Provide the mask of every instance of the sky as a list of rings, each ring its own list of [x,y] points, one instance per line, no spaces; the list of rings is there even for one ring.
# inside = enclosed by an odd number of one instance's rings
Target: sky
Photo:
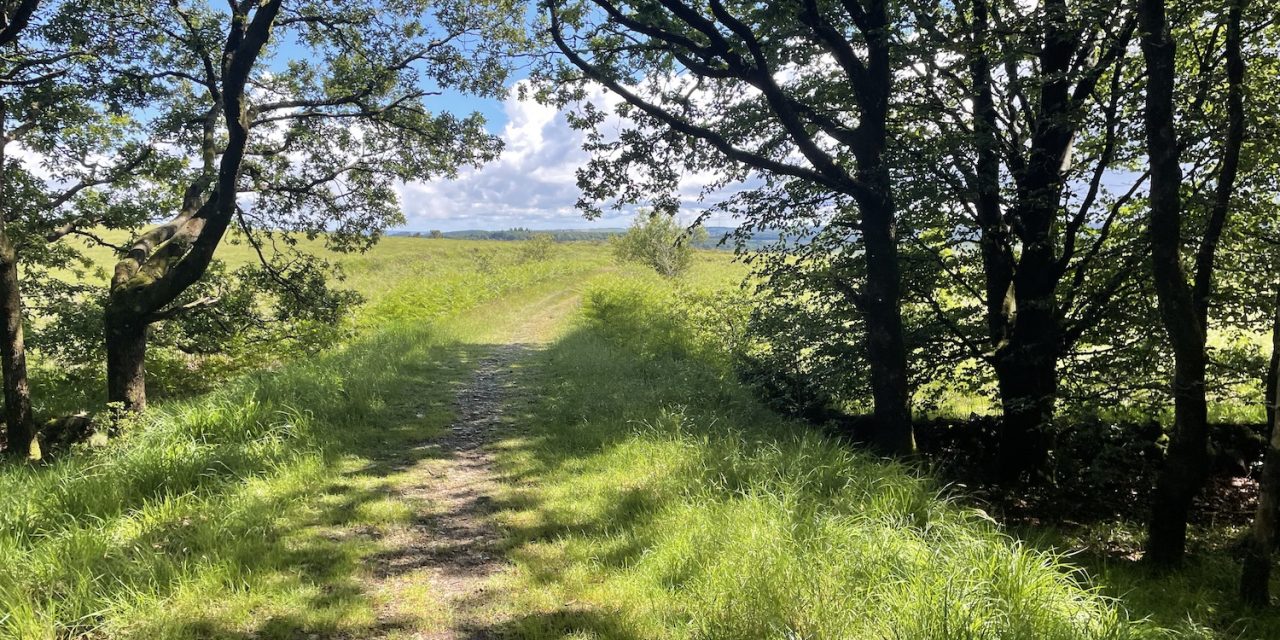
[[[572,228],[596,226],[625,226],[625,219],[587,221],[574,206],[578,193],[573,172],[587,157],[581,149],[582,135],[570,128],[563,115],[552,108],[532,101],[520,101],[513,90],[507,100],[482,99],[450,92],[433,101],[431,107],[462,115],[476,110],[485,116],[489,131],[502,139],[504,148],[500,157],[479,169],[464,168],[456,179],[440,179],[411,182],[400,187],[401,202],[407,221],[403,228],[416,231],[440,230],[530,228]]]
[[[431,105],[436,109],[462,114],[478,111],[486,117],[489,130],[503,139],[505,149],[499,158],[479,169],[464,169],[456,179],[408,183],[400,187],[400,196],[407,223],[397,229],[412,231],[480,229],[496,230],[517,227],[544,229],[627,227],[633,213],[608,210],[598,220],[587,220],[575,206],[579,194],[574,173],[589,157],[581,148],[585,133],[571,129],[563,112],[529,99],[521,101],[513,90],[505,100],[481,99],[451,92],[441,96]],[[688,176],[681,189],[686,211],[682,218],[692,218],[701,206],[695,199],[702,182],[699,176]],[[707,221],[712,226],[735,226],[732,220],[721,216]]]
[[[427,108],[437,112],[449,111],[462,117],[476,111],[485,117],[488,130],[502,139],[505,148],[499,158],[478,169],[462,168],[457,178],[410,182],[398,188],[406,223],[392,230],[426,232],[432,230],[450,231],[472,229],[500,230],[517,227],[544,229],[627,227],[635,210],[616,211],[606,208],[603,217],[588,221],[575,205],[580,193],[576,185],[576,170],[588,160],[588,154],[582,150],[585,134],[570,127],[563,113],[530,98],[519,100],[516,83],[527,82],[525,69],[515,68],[507,99],[482,98],[432,86],[441,94],[428,99]],[[711,176],[689,175],[681,183],[682,209],[678,218],[689,223],[710,203],[698,201],[699,191]],[[279,54],[273,64],[310,55],[303,45],[287,38],[279,44]],[[704,221],[711,226],[738,226],[732,219],[722,215]],[[602,90],[591,97],[599,105],[610,104]]]

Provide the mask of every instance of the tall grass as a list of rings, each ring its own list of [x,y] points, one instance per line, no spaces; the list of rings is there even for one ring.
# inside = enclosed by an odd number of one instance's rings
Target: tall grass
[[[1019,543],[981,512],[950,499],[930,477],[901,464],[876,459],[770,412],[734,378],[724,351],[742,316],[738,298],[723,291],[744,274],[721,255],[701,254],[689,279],[674,283],[613,266],[601,247],[568,246],[548,260],[521,260],[517,244],[406,240],[404,248],[351,270],[370,303],[356,321],[362,336],[329,354],[246,375],[203,397],[160,403],[103,448],[82,448],[42,466],[7,465],[0,474],[0,639],[379,637],[433,630],[446,609],[427,588],[393,595],[412,598],[419,618],[388,629],[377,613],[379,595],[360,576],[380,541],[432,509],[395,493],[405,468],[435,452],[417,445],[450,423],[455,387],[496,334],[586,282],[583,309],[571,331],[523,366],[506,415],[516,427],[498,443],[506,489],[497,501],[514,568],[485,595],[499,612],[482,631],[524,638],[681,638],[1066,639],[1211,637],[1211,630],[1187,623],[1177,633],[1131,618],[1120,601],[1103,595],[1066,558]],[[1134,579],[1118,588],[1145,589],[1140,602],[1158,599],[1162,582]]]
[[[400,454],[449,423],[453,382],[469,369],[479,347],[468,346],[466,336],[484,334],[494,313],[464,314],[503,295],[505,304],[517,304],[519,291],[563,288],[604,263],[575,249],[542,261],[519,261],[513,248],[487,246],[479,259],[471,247],[449,248],[414,262],[392,252],[384,256],[375,296],[359,322],[363,332],[353,343],[325,355],[245,375],[202,397],[161,403],[125,427],[123,435],[100,448],[82,447],[42,465],[0,465],[0,638],[30,640],[76,637],[295,637],[304,631],[355,633],[374,624],[373,604],[354,582],[358,561],[377,546],[373,538],[332,530],[332,525],[375,529],[413,518],[413,509],[387,498],[392,476],[375,461]]]
[[[714,359],[690,318],[706,317],[686,307],[692,299],[652,279],[617,278],[589,293],[579,328],[544,354],[543,367],[525,380],[540,401],[526,411],[530,435],[510,441],[502,456],[505,471],[514,479],[503,514],[518,565],[505,587],[512,600],[512,619],[498,629],[516,637],[709,638],[1079,639],[1165,637],[1167,633],[1146,623],[1131,621],[1119,603],[1099,594],[1061,556],[1028,548],[1006,535],[983,512],[948,501],[931,480],[899,464],[873,458],[768,412]]]

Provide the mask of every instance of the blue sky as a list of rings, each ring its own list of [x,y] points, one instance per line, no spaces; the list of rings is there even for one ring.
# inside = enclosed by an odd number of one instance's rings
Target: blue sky
[[[525,228],[546,229],[616,227],[629,225],[631,213],[609,212],[598,220],[586,220],[575,206],[579,195],[574,172],[589,158],[581,148],[585,136],[568,125],[563,113],[530,100],[518,101],[513,91],[506,100],[474,97],[446,89],[441,95],[428,98],[427,107],[435,112],[448,111],[461,115],[479,112],[486,118],[488,130],[502,139],[505,147],[501,157],[479,169],[463,169],[457,179],[409,182],[399,188],[406,223],[396,229],[410,231]],[[295,42],[281,44],[275,64],[287,59],[307,57],[308,52]],[[691,175],[686,188],[681,188],[688,202],[695,206],[680,217],[690,219],[696,214],[696,194],[701,180]],[[517,71],[510,86],[522,81],[526,74]],[[709,224],[732,224],[730,220],[716,219]],[[601,92],[594,96],[598,103],[606,100]]]
[[[513,92],[506,100],[484,100],[449,92],[432,101],[432,107],[438,110],[447,109],[459,114],[478,111],[486,116],[490,130],[503,139],[505,148],[500,158],[478,170],[465,169],[457,179],[410,183],[403,186],[400,193],[407,222],[401,229],[417,231],[475,229],[501,229],[520,227],[540,229],[617,227],[629,225],[630,213],[608,212],[599,220],[586,220],[575,207],[579,192],[575,182],[575,170],[589,158],[582,148],[583,134],[571,128],[562,113],[551,107],[534,102],[517,100]],[[691,176],[682,192],[692,206],[700,183],[698,176]],[[709,224],[730,225],[730,220],[714,219]],[[694,216],[692,207],[683,218]]]

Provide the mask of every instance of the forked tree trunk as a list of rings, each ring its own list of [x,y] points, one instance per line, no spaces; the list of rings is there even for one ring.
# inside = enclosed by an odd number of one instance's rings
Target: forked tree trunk
[[[1068,74],[1077,45],[1068,21],[1066,2],[1056,0],[1045,4],[1044,42],[1039,55],[1043,82],[1026,165],[1016,177],[1017,191],[1010,216],[1016,223],[1006,222],[1000,194],[1000,144],[997,134],[1001,125],[993,97],[991,59],[988,51],[991,16],[987,0],[972,0],[972,26],[975,50],[971,55],[969,70],[974,105],[975,191],[985,283],[985,312],[1002,410],[997,479],[1004,485],[1016,484],[1030,473],[1044,470],[1052,442],[1052,425],[1058,389],[1058,359],[1061,349],[1060,321],[1057,315],[1057,285],[1062,274],[1056,253],[1055,225],[1060,215],[1060,200],[1065,181],[1064,158],[1069,152],[1074,131],[1070,116],[1073,109]]]
[[[1139,0],[1139,17],[1142,22],[1142,53],[1147,62],[1146,112],[1143,116],[1147,135],[1147,154],[1151,160],[1151,200],[1147,233],[1151,240],[1152,266],[1160,315],[1174,353],[1174,422],[1164,467],[1157,482],[1147,529],[1147,561],[1165,566],[1180,562],[1187,547],[1187,516],[1204,477],[1207,460],[1207,410],[1204,395],[1204,330],[1197,316],[1192,293],[1181,265],[1181,200],[1179,190],[1183,178],[1174,123],[1175,49],[1165,18],[1165,0]]]
[[[217,100],[205,117],[202,148],[206,172],[188,187],[179,216],[139,237],[117,264],[112,279],[104,322],[108,355],[107,375],[108,398],[134,412],[145,408],[145,357],[148,325],[182,311],[181,307],[165,309],[204,275],[235,213],[237,187],[252,122],[252,112],[246,103],[246,85],[259,56],[269,40],[283,0],[267,0],[257,3],[235,3],[228,37],[222,53],[223,74]],[[215,173],[216,127],[219,117],[224,119],[226,140]]]
[[[1205,392],[1205,334],[1196,310],[1193,295],[1181,265],[1181,209],[1180,190],[1182,175],[1174,118],[1175,46],[1166,23],[1164,0],[1140,0],[1141,44],[1148,71],[1145,115],[1146,143],[1151,166],[1150,203],[1148,233],[1152,249],[1153,272],[1161,319],[1174,353],[1175,371],[1172,387],[1176,414],[1164,466],[1157,482],[1148,529],[1146,558],[1157,566],[1179,563],[1185,552],[1188,513],[1207,471],[1207,410]]]
[[[1280,429],[1277,425],[1277,419],[1280,414],[1275,404],[1280,396],[1280,290],[1277,290],[1272,339],[1272,357],[1266,381],[1267,410],[1269,435],[1259,482],[1259,497],[1254,521],[1246,542],[1240,586],[1240,596],[1247,605],[1265,608],[1270,602],[1271,555],[1277,544],[1277,526],[1280,519]]]
[[[1195,258],[1193,281],[1189,283],[1182,266],[1182,169],[1175,118],[1176,49],[1166,20],[1165,0],[1140,0],[1141,46],[1148,72],[1144,119],[1151,171],[1148,237],[1151,243],[1154,282],[1162,321],[1176,359],[1173,386],[1175,417],[1164,466],[1157,481],[1148,531],[1147,559],[1154,564],[1168,566],[1180,562],[1185,555],[1188,519],[1193,501],[1207,479],[1209,462],[1206,384],[1207,361],[1206,340],[1216,250],[1228,217],[1244,133],[1243,85],[1245,68],[1242,52],[1242,0],[1234,0],[1228,8],[1226,47],[1228,95],[1228,126],[1213,200]]]

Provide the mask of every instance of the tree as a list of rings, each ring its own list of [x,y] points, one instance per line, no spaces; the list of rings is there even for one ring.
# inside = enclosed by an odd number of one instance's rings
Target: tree
[[[527,239],[522,241],[520,252],[521,259],[527,261],[545,261],[552,257],[555,247],[556,242],[554,236],[549,233],[533,233]]]
[[[1243,601],[1250,606],[1265,607],[1270,601],[1271,552],[1277,544],[1280,521],[1280,430],[1277,426],[1280,416],[1276,402],[1280,395],[1280,289],[1277,289],[1272,335],[1272,359],[1265,381],[1269,437],[1264,451],[1262,472],[1259,481],[1259,492],[1255,518],[1244,545],[1244,555],[1240,586],[1240,594]]]
[[[495,96],[502,90],[504,55],[519,42],[519,18],[509,2],[471,3],[447,0],[389,5],[365,1],[325,2],[270,0],[261,3],[241,0],[222,12],[202,4],[171,3],[168,10],[142,16],[144,29],[156,34],[163,46],[129,74],[140,83],[164,86],[173,97],[158,124],[163,137],[201,162],[185,179],[177,215],[133,239],[114,269],[105,314],[108,399],[135,410],[145,406],[145,359],[149,326],[218,303],[214,298],[180,299],[205,274],[224,235],[234,224],[258,252],[268,273],[281,273],[265,251],[277,241],[294,242],[297,234],[324,237],[329,247],[355,251],[375,241],[383,227],[402,220],[393,185],[397,181],[453,174],[460,165],[482,163],[496,155],[500,143],[484,130],[482,118],[430,113],[425,102],[436,85]],[[305,59],[272,60],[271,40],[297,42],[306,49]],[[239,194],[252,195],[243,205]]]
[[[76,249],[49,244],[73,233],[98,238],[80,227],[132,228],[146,217],[138,202],[157,194],[139,188],[139,174],[161,175],[166,168],[139,139],[137,123],[122,112],[145,103],[146,94],[120,84],[110,71],[140,45],[130,32],[117,32],[109,27],[119,3],[24,1],[4,4],[0,48],[6,52],[0,70],[0,189],[0,320],[5,328],[0,347],[3,362],[8,449],[15,454],[39,457],[27,371],[24,288],[32,284],[37,294],[47,293],[50,284],[40,277],[47,270],[65,267],[79,257]],[[10,148],[20,148],[18,158],[4,158]],[[20,270],[28,281],[25,286],[19,279]]]
[[[3,375],[5,401],[6,443],[9,452],[27,455],[34,443],[34,421],[32,417],[23,332],[23,317],[16,250],[6,228],[8,202],[5,187],[8,180],[7,164],[4,151],[9,141],[6,100],[0,96],[0,321],[3,325],[3,334],[0,338],[0,371]],[[5,2],[0,17],[0,49],[10,49],[18,40],[38,5],[38,0],[26,0],[15,4]],[[7,86],[17,80],[12,70],[2,78]]]
[[[1190,506],[1208,474],[1208,436],[1206,388],[1208,311],[1218,245],[1229,214],[1245,127],[1243,86],[1245,67],[1242,51],[1242,0],[1232,0],[1225,14],[1225,52],[1228,90],[1227,103],[1228,122],[1217,169],[1217,181],[1202,234],[1194,255],[1190,279],[1183,266],[1185,206],[1183,192],[1182,142],[1177,131],[1178,52],[1167,21],[1165,0],[1139,0],[1141,47],[1147,70],[1144,124],[1151,176],[1148,227],[1154,282],[1161,319],[1175,357],[1172,386],[1175,414],[1163,471],[1158,479],[1148,531],[1147,558],[1158,566],[1178,563],[1185,554],[1187,522]]]
[[[664,277],[675,277],[683,274],[691,264],[693,256],[693,244],[705,239],[707,232],[702,226],[696,226],[691,230],[687,230],[672,217],[653,212],[640,212],[636,217],[631,227],[623,234],[612,239],[613,251],[619,260],[635,262],[648,266]]]
[[[856,231],[865,272],[856,297],[867,326],[863,339],[869,365],[876,426],[874,441],[883,452],[906,453],[914,450],[906,349],[903,331],[896,213],[887,157],[889,113],[901,34],[886,0],[845,0],[840,3],[805,0],[760,4],[712,2],[705,6],[670,0],[564,2],[553,0],[545,4],[550,38],[569,65],[546,78],[562,102],[582,102],[590,86],[600,85],[620,99],[619,113],[637,122],[615,138],[606,138],[601,128],[606,112],[587,102],[572,122],[591,131],[588,148],[596,153],[579,178],[588,212],[596,212],[594,203],[611,197],[626,203],[649,197],[660,211],[676,208],[680,170],[715,172],[717,186],[759,180],[780,189],[818,188],[837,197],[828,210],[828,224]]]
[[[1280,429],[1275,428],[1280,416],[1277,406],[1280,390],[1280,283],[1275,279],[1280,267],[1280,203],[1276,198],[1275,171],[1280,165],[1280,115],[1273,107],[1279,88],[1274,81],[1276,68],[1280,68],[1280,29],[1272,22],[1267,28],[1250,30],[1244,58],[1249,61],[1248,85],[1245,92],[1249,129],[1245,141],[1238,194],[1253,196],[1241,199],[1243,220],[1232,228],[1236,234],[1224,234],[1224,284],[1232,285],[1225,293],[1233,303],[1223,307],[1247,312],[1256,309],[1258,321],[1270,324],[1271,352],[1262,380],[1267,429],[1260,473],[1257,477],[1259,488],[1254,521],[1245,540],[1239,596],[1249,606],[1266,607],[1271,599],[1269,584],[1280,516]],[[1249,14],[1265,9],[1260,2],[1246,7],[1245,24],[1258,24]],[[1265,327],[1249,324],[1247,317],[1234,319],[1252,333],[1260,333]]]
[[[913,4],[922,35],[931,46],[922,53],[915,78],[901,86],[908,96],[898,118],[909,123],[903,135],[912,141],[901,164],[910,168],[900,192],[907,214],[926,231],[917,241],[930,249],[941,277],[936,285],[914,289],[961,346],[959,357],[973,358],[994,370],[1002,412],[999,476],[1007,484],[1030,472],[1045,473],[1060,382],[1059,365],[1102,319],[1121,292],[1131,285],[1139,255],[1125,236],[1123,215],[1146,176],[1131,177],[1123,123],[1131,115],[1126,55],[1136,24],[1136,14],[1124,3],[1053,0],[1039,4],[983,0],[959,3],[923,2]],[[1112,194],[1104,185],[1109,182],[1131,184]]]

